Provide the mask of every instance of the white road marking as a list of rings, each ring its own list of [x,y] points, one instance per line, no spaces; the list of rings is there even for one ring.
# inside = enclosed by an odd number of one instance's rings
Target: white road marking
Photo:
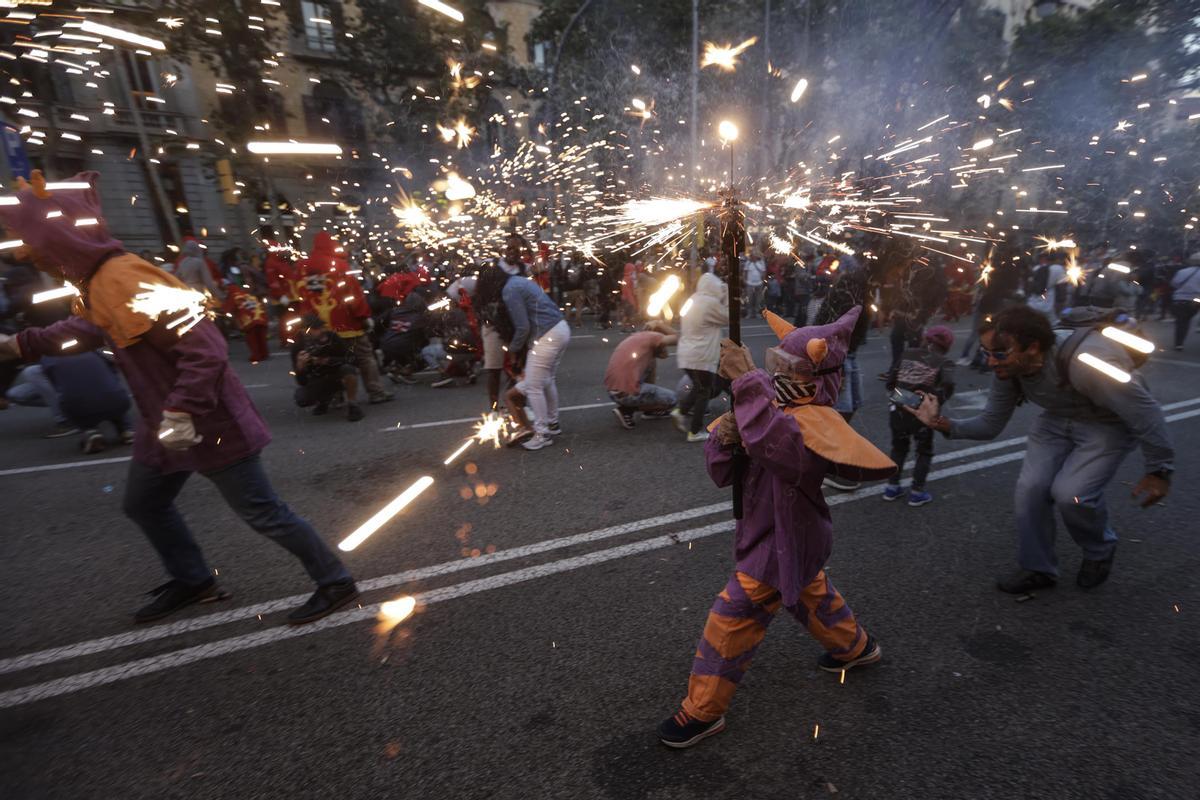
[[[0,693],[0,708],[9,708],[157,672],[374,618],[380,604],[336,614],[309,626],[282,626],[182,649]],[[418,604],[427,605],[547,576],[710,536],[731,529],[728,520],[577,556],[416,594]],[[722,512],[730,507],[725,502],[642,521],[642,529],[634,523],[530,545],[476,559],[458,561],[361,582],[364,591],[393,587],[402,576],[425,572],[424,577],[456,571],[533,552],[539,552],[580,543],[652,527],[643,523],[672,518],[676,520]],[[90,653],[136,643],[124,639],[129,636],[150,636],[140,642],[243,618],[261,608],[277,610],[304,599],[305,595],[298,596],[161,627],[171,631],[154,636],[158,629],[149,629],[0,661],[9,672],[85,654],[79,649],[91,646]],[[1024,449],[931,472],[926,482],[937,481],[1024,459]],[[831,496],[826,499],[831,507],[878,495],[878,486],[874,485],[849,493]],[[1165,417],[1170,422],[1200,416],[1200,408]],[[1174,408],[1200,404],[1200,398],[1169,405]],[[980,445],[984,448],[1008,445],[1011,441]],[[219,621],[204,624],[210,617]]]
[[[0,476],[23,474],[67,469],[125,462],[130,461],[131,457],[120,457],[116,458],[98,459],[86,461],[70,462],[55,464],[0,470]]]

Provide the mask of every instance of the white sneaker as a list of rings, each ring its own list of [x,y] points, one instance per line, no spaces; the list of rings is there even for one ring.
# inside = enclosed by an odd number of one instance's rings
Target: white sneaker
[[[524,449],[532,451],[539,450],[552,445],[554,440],[547,435],[537,434],[521,444]]]
[[[672,421],[677,429],[682,433],[689,433],[689,426],[686,417],[678,407],[671,410],[670,414]]]
[[[696,433],[688,433],[687,440],[689,443],[694,442],[702,442],[706,441],[711,437],[708,431],[703,430]]]

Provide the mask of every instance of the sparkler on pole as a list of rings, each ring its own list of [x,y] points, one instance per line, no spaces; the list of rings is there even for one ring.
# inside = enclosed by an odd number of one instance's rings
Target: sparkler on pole
[[[740,321],[741,317],[741,283],[739,255],[745,248],[744,215],[734,185],[734,168],[733,143],[739,134],[735,124],[728,120],[720,122],[718,130],[723,141],[730,150],[729,185],[722,212],[722,250],[727,261],[729,271],[728,292],[729,337],[736,344],[741,345]],[[733,461],[733,518],[740,520],[743,516],[743,501],[742,480],[745,473],[746,454],[739,448],[735,453]]]

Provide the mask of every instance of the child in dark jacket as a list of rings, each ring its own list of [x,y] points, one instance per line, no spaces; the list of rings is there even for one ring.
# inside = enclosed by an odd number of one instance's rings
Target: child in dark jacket
[[[890,398],[890,427],[892,434],[891,457],[898,469],[889,480],[883,494],[884,501],[893,501],[903,496],[904,492],[900,485],[900,474],[908,454],[911,440],[916,440],[916,456],[908,502],[908,506],[917,507],[932,502],[932,495],[924,490],[933,457],[933,430],[918,423],[913,425],[915,417],[899,407],[903,401],[897,399],[897,390],[914,394],[919,399],[919,393],[934,394],[943,405],[954,393],[954,362],[946,356],[953,344],[953,332],[943,325],[926,329],[922,345],[904,350],[896,367],[888,371],[886,383]]]

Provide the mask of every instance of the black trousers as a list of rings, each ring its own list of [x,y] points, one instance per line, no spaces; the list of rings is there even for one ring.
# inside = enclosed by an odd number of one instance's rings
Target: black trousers
[[[680,411],[691,416],[690,433],[699,433],[704,427],[704,422],[709,401],[724,389],[724,381],[715,373],[702,370],[685,369],[693,384],[693,390],[680,404]]]
[[[916,459],[912,479],[912,488],[916,491],[923,490],[932,463],[934,431],[923,424],[914,416],[899,408],[894,408],[890,413],[889,424],[892,435],[891,459],[897,464],[897,474],[889,480],[895,485],[899,485],[899,474],[902,470],[910,449],[912,439],[916,439]]]

